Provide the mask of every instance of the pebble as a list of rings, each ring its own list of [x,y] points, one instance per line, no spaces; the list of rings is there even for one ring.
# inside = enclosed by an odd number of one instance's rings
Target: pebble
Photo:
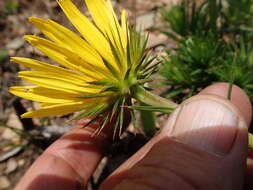
[[[162,45],[163,43],[163,45],[167,43],[167,38],[168,40],[167,36],[166,36],[162,34],[160,34],[150,33],[149,36],[148,45],[147,43],[147,48],[151,48],[155,47],[159,45]]]
[[[12,49],[16,50],[20,48],[24,45],[25,42],[24,39],[20,38],[16,38],[14,39],[6,45],[7,50],[8,49]]]
[[[22,159],[18,161],[18,166],[21,167],[25,164],[25,160],[23,159]]]
[[[22,129],[22,125],[17,116],[14,112],[12,113],[11,113],[8,120],[6,124],[9,126],[11,126],[18,129]],[[17,137],[17,135],[13,130],[6,128],[2,135],[2,138],[5,139],[14,139],[12,138]]]
[[[12,158],[8,160],[6,164],[5,174],[9,174],[13,172],[17,169],[18,165],[17,161],[13,158]]]
[[[165,49],[164,45],[159,45],[161,46],[157,46],[155,49],[155,51],[159,53],[165,51]]]
[[[11,57],[15,56],[16,54],[16,50],[12,49],[9,49],[8,51],[8,55]]]
[[[0,190],[3,190],[9,188],[11,184],[10,183],[10,182],[6,176],[0,176]]]
[[[137,17],[136,22],[136,27],[138,31],[142,31],[147,29],[155,25],[155,20],[156,16],[154,12],[153,12],[143,15]]]

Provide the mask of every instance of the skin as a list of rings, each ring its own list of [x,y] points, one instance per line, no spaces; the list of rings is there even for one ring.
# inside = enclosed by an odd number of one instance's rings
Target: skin
[[[102,190],[114,189],[117,190],[134,189],[157,190],[173,189],[182,190],[209,190],[226,189],[231,190],[252,189],[253,169],[252,153],[248,152],[247,143],[247,127],[251,123],[252,109],[249,99],[241,89],[235,86],[233,88],[231,101],[226,100],[228,84],[224,83],[219,83],[208,87],[197,95],[189,99],[181,105],[179,110],[183,110],[184,105],[190,107],[194,111],[186,112],[181,112],[177,110],[173,113],[165,126],[141,149],[121,166],[103,182],[100,188]],[[44,189],[51,190],[55,189],[68,190],[85,189],[87,182],[106,150],[110,146],[111,130],[104,131],[99,137],[93,138],[90,136],[96,128],[98,124],[96,123],[84,129],[76,128],[72,130],[54,143],[36,160],[17,185],[15,190],[40,190]],[[183,133],[181,128],[185,125],[190,125],[192,121],[190,117],[196,116],[198,109],[208,110],[212,110],[213,103],[221,109],[214,112],[212,116],[216,118],[216,114],[223,114],[226,121],[225,112],[228,110],[238,120],[236,128],[226,128],[221,126],[210,128],[204,128],[196,132],[190,131],[186,128]],[[208,146],[209,141],[214,142],[214,146]],[[223,134],[223,139],[216,135],[218,130],[218,134]],[[209,148],[205,148],[201,147],[203,143]],[[201,122],[205,122],[206,118],[201,118]],[[218,140],[212,141],[212,135]],[[200,105],[198,102],[208,102]],[[196,105],[194,110],[191,105]],[[180,127],[178,122],[183,123]]]

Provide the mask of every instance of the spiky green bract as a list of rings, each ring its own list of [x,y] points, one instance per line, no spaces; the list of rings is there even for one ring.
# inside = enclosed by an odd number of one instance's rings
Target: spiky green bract
[[[170,113],[175,109],[171,107],[165,107],[159,106],[161,107],[155,106],[141,105],[139,106],[130,106],[129,108],[136,110],[144,111],[155,112]]]
[[[148,38],[149,37],[137,32],[134,28],[130,28],[127,37],[126,60],[122,60],[120,56],[120,52],[123,51],[122,47],[111,44],[111,48],[113,53],[114,58],[119,66],[122,61],[126,61],[128,66],[124,76],[119,75],[119,74],[111,65],[111,64],[104,60],[104,64],[111,73],[114,79],[115,80],[106,80],[102,81],[90,82],[93,88],[104,89],[98,94],[88,94],[79,98],[88,98],[86,99],[95,98],[101,98],[105,97],[110,98],[110,103],[97,102],[90,106],[87,110],[85,107],[80,114],[76,116],[77,119],[89,116],[95,118],[91,121],[100,121],[101,123],[100,127],[96,130],[95,134],[99,134],[103,129],[103,128],[109,124],[114,125],[114,130],[113,137],[115,138],[120,136],[123,131],[123,127],[125,119],[125,112],[133,112],[128,115],[134,115],[134,111],[131,109],[127,109],[127,107],[132,105],[131,99],[135,97],[134,93],[136,92],[131,89],[137,86],[143,86],[143,84],[149,81],[152,74],[157,71],[157,64],[153,64],[155,57],[151,57],[148,52],[145,51],[147,43]]]
[[[165,99],[148,91],[144,88],[138,85],[134,85],[131,90],[132,92],[132,96],[136,99],[145,104],[151,107],[153,107],[157,109],[158,110],[157,108],[162,107],[160,108],[170,109],[176,108],[178,105],[175,103],[167,99]],[[162,109],[161,110],[161,112],[163,112]]]

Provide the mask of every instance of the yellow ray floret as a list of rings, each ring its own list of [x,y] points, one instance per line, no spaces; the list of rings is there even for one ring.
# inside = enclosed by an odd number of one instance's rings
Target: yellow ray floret
[[[70,51],[63,46],[61,46],[48,40],[35,36],[31,35],[27,35],[23,38],[26,40],[32,45],[38,49],[50,58],[60,64],[71,69],[85,73],[87,75],[96,79],[101,79],[103,74],[108,73],[104,67],[104,69],[99,67],[99,66],[87,64],[89,63],[85,61],[85,56],[81,56],[75,53]]]
[[[125,50],[126,48],[126,35],[124,35],[114,12],[110,1],[98,0],[85,0],[87,6],[92,17],[94,21],[98,27],[104,34],[109,36],[109,37],[112,42],[115,41],[115,42],[118,46],[122,46]],[[115,37],[113,36],[118,36],[118,38],[114,39]]]
[[[21,115],[22,118],[39,117],[54,116],[61,115],[65,115],[77,111],[83,107],[83,102],[75,102],[73,103],[69,103],[57,104],[50,106],[44,107],[38,110],[33,111],[25,113],[26,114]]]
[[[92,17],[98,28],[102,31],[105,36],[107,36],[114,47],[117,47],[121,64],[119,67],[120,68],[122,73],[125,73],[127,69],[126,53],[127,43],[127,35],[125,31],[122,28],[119,23],[112,7],[111,1],[99,0],[85,0],[87,6]],[[126,22],[125,21],[123,17],[123,22]],[[123,14],[122,18],[123,16],[124,18],[124,12]]]
[[[128,36],[127,32],[128,28],[127,23],[126,12],[127,11],[123,10],[121,16],[121,25],[123,36],[126,36],[126,40],[127,40],[127,34]],[[126,46],[127,46],[127,42],[126,41]]]
[[[68,114],[77,111],[90,111],[95,114],[100,114],[106,109],[113,106],[116,101],[116,105],[124,104],[125,100],[121,93],[129,92],[124,87],[126,75],[131,65],[128,61],[127,49],[128,45],[128,28],[125,10],[121,14],[121,24],[117,19],[110,0],[85,0],[88,9],[92,17],[93,21],[91,21],[83,14],[78,9],[70,0],[56,0],[59,5],[67,17],[70,21],[80,33],[80,35],[49,19],[43,19],[32,17],[28,20],[45,35],[47,39],[33,35],[28,35],[24,36],[25,40],[57,64],[56,65],[50,64],[29,58],[13,57],[11,61],[32,69],[30,71],[20,71],[18,77],[32,84],[31,86],[15,86],[10,88],[9,92],[17,96],[40,103],[40,109],[25,113],[21,117],[40,117],[62,115]]]
[[[32,17],[28,19],[30,20],[29,21],[41,31],[48,37],[52,40],[58,44],[79,55],[85,57],[86,61],[91,64],[97,65],[104,68],[103,65],[102,59],[95,49],[91,46],[84,40],[76,34],[70,30],[62,26],[51,20],[46,20],[38,18]]]
[[[53,65],[48,64],[40,61],[28,58],[16,57],[12,57],[11,60],[13,62],[18,63],[26,67],[28,67],[37,71],[47,72],[52,74],[53,75],[55,73],[62,74],[60,75],[70,78],[68,79],[79,81],[80,83],[84,83],[89,82],[94,80],[93,78],[89,77],[84,74],[80,73],[70,70],[66,69]]]
[[[51,74],[51,73],[36,71],[21,71],[18,76],[23,79],[39,86],[41,86],[47,88],[59,90],[83,93],[97,93],[101,90],[86,87],[86,85],[78,82],[79,81],[69,79],[69,78],[57,73]]]
[[[80,12],[72,2],[71,0],[57,0],[58,3],[61,7],[65,14],[68,18],[70,21],[82,35],[103,57],[109,62],[112,63],[115,68],[117,68],[117,66],[112,55],[110,45],[107,40],[103,35],[92,23],[89,19]]]
[[[36,86],[13,86],[15,87],[11,87],[9,91],[13,94],[20,97],[30,100],[40,102],[57,104],[62,103],[68,103],[78,101],[80,101],[80,98],[76,98],[78,97],[78,94],[73,94],[58,90],[54,90],[42,87]]]

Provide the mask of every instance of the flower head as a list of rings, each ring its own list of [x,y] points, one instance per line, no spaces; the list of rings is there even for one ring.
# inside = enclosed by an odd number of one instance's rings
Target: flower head
[[[112,118],[116,118],[115,127],[121,130],[123,121],[123,114],[125,105],[131,104],[131,87],[144,83],[155,67],[149,66],[153,59],[149,59],[145,51],[147,39],[133,30],[128,25],[126,17],[126,12],[122,11],[120,24],[118,21],[110,0],[85,0],[88,9],[94,22],[92,22],[78,10],[71,0],[56,0],[65,14],[81,35],[81,37],[77,34],[51,20],[46,20],[32,17],[28,20],[50,39],[46,39],[32,35],[26,35],[24,38],[33,46],[42,52],[58,65],[54,65],[28,58],[14,57],[10,60],[32,69],[31,71],[23,71],[19,72],[19,77],[33,84],[30,86],[15,86],[10,88],[10,92],[14,95],[40,103],[40,108],[23,114],[22,118],[33,117],[43,117],[69,114],[80,110],[80,114],[75,119],[79,119],[83,117],[92,116],[97,120],[102,115],[102,123],[97,132],[100,132],[103,128]]]

